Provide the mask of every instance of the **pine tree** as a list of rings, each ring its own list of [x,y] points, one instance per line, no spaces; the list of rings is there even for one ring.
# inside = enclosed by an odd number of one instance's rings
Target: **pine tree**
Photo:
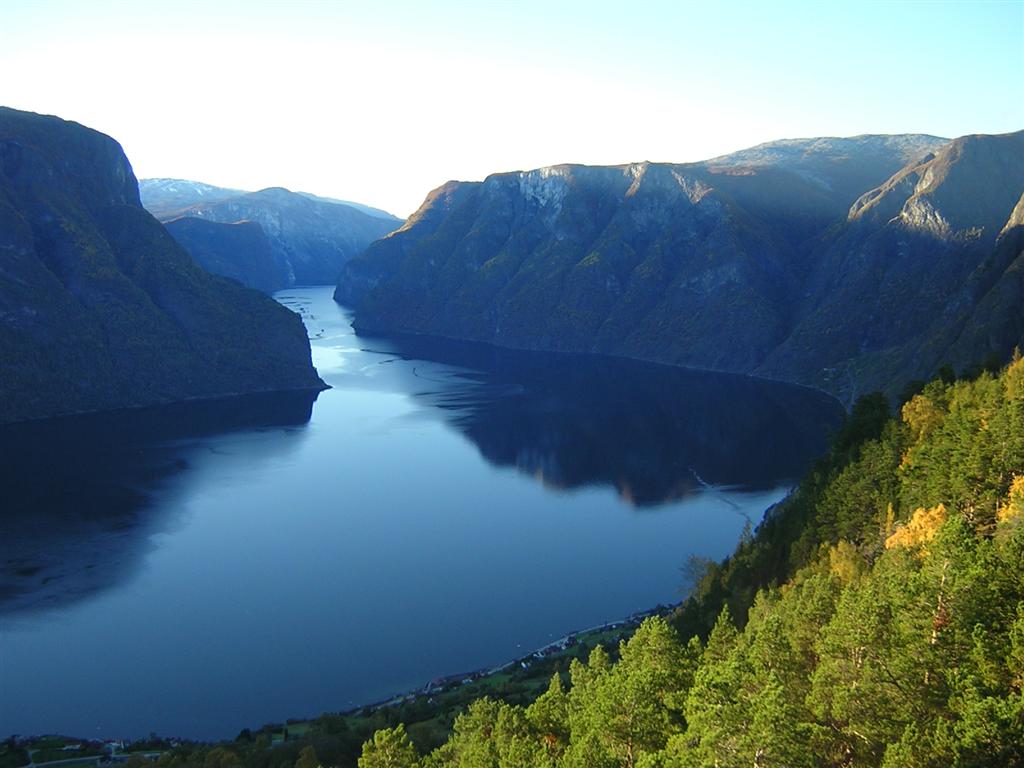
[[[568,696],[564,692],[560,676],[556,672],[550,680],[548,689],[526,709],[526,717],[538,734],[550,758],[554,760],[562,756],[569,742]]]
[[[358,761],[358,768],[417,768],[419,764],[419,758],[402,724],[392,728],[377,731],[372,738],[363,744],[362,753]]]

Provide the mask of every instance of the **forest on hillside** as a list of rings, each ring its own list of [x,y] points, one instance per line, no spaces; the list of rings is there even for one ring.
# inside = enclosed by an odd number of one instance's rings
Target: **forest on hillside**
[[[1024,761],[1024,363],[1018,355],[1005,371],[958,382],[934,381],[902,406],[899,419],[883,419],[884,403],[873,397],[860,404],[828,455],[788,501],[724,564],[707,570],[696,594],[680,612],[677,627],[693,626],[711,605],[721,609],[705,642],[698,633],[687,637],[664,619],[649,619],[621,648],[617,664],[599,647],[585,663],[573,662],[567,689],[556,676],[547,692],[525,709],[486,699],[475,702],[457,721],[446,744],[421,760],[401,727],[379,731],[364,747],[358,766],[495,767],[872,766],[1011,766]],[[758,579],[772,581],[779,568],[790,568],[787,579],[750,593]]]

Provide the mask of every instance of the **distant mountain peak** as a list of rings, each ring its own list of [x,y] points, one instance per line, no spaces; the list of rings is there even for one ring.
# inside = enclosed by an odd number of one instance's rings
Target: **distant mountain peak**
[[[297,194],[307,198],[322,202],[343,205],[354,208],[368,215],[378,218],[400,222],[402,221],[401,217],[396,216],[382,209],[356,202],[312,194],[307,192],[298,191]]]
[[[849,137],[832,136],[783,139],[766,142],[741,150],[712,158],[704,162],[710,165],[763,165],[797,161],[817,155],[826,155],[835,159],[841,159],[855,153],[883,150],[898,153],[907,162],[914,159],[922,153],[948,143],[949,139],[926,134],[862,134]]]
[[[355,202],[326,197],[304,192],[294,192],[282,186],[267,187],[254,192],[240,189],[220,187],[197,181],[174,178],[158,178],[140,179],[139,184],[143,205],[158,218],[168,220],[185,214],[188,207],[203,203],[211,203],[236,197],[255,194],[280,197],[295,196],[325,204],[344,206],[372,217],[400,223],[401,219],[383,210]]]
[[[374,240],[397,228],[403,223],[396,218],[366,213],[357,206],[291,191],[281,186],[268,187],[255,192],[241,192],[183,180],[154,179],[142,181],[143,202],[169,229],[199,262],[209,270],[269,292],[295,284],[329,284],[334,282],[344,262],[361,251]],[[249,230],[220,226],[252,221],[263,233],[262,241]],[[200,226],[196,220],[205,220],[209,226]]]
[[[850,221],[872,217],[882,222],[897,221],[908,229],[931,233],[939,237],[970,236],[973,230],[981,227],[986,237],[994,238],[1005,224],[1019,195],[1018,180],[1024,172],[1024,131],[997,135],[971,135],[958,138],[924,155],[915,163],[910,163],[880,186],[865,193],[850,207]]]

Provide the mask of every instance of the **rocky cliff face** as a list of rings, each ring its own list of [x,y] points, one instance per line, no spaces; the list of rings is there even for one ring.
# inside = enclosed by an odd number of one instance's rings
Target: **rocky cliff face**
[[[182,180],[155,179],[145,182],[143,200],[147,207],[165,223],[184,218],[227,224],[252,221],[263,230],[276,266],[276,278],[268,289],[265,270],[253,271],[255,255],[235,250],[236,258],[223,248],[227,239],[235,236],[213,227],[202,228],[193,224],[171,228],[179,232],[190,226],[187,248],[204,265],[216,265],[215,273],[233,277],[248,285],[259,283],[267,290],[275,290],[297,284],[334,284],[342,266],[372,242],[401,226],[402,221],[384,212],[277,188],[245,193]],[[210,253],[218,253],[217,259],[209,258]]]
[[[310,360],[309,344],[300,319],[261,294],[205,273],[141,205],[134,174],[119,145],[108,136],[60,119],[0,107],[0,422],[249,392],[322,387]]]
[[[850,398],[867,387],[894,386],[893,373],[909,378],[934,364],[934,360],[911,361],[892,354],[891,345],[916,345],[935,322],[935,302],[914,309],[911,299],[944,296],[986,256],[1024,185],[1011,159],[1019,138],[975,138],[953,142],[928,136],[911,135],[782,141],[705,162],[683,165],[641,164],[603,168],[565,166],[492,176],[482,183],[450,182],[432,193],[403,228],[377,242],[344,268],[335,299],[356,307],[356,326],[367,330],[426,333],[525,348],[600,352],[710,369],[757,374],[817,385]],[[926,275],[920,254],[940,243],[933,255],[934,275]],[[988,178],[1000,189],[982,192]]]

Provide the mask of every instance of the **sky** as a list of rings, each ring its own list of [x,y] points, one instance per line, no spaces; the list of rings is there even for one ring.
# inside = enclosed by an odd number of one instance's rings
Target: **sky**
[[[516,0],[512,2],[394,1],[195,2],[0,0],[0,105],[61,116],[107,133],[121,142],[139,177],[176,177],[249,190],[278,186],[370,204],[407,217],[432,189],[450,179],[478,180],[494,172],[529,169],[559,163],[614,164],[646,160],[680,162],[700,160],[778,138],[914,132],[951,136],[1024,130],[1024,0],[952,2],[685,2]]]

